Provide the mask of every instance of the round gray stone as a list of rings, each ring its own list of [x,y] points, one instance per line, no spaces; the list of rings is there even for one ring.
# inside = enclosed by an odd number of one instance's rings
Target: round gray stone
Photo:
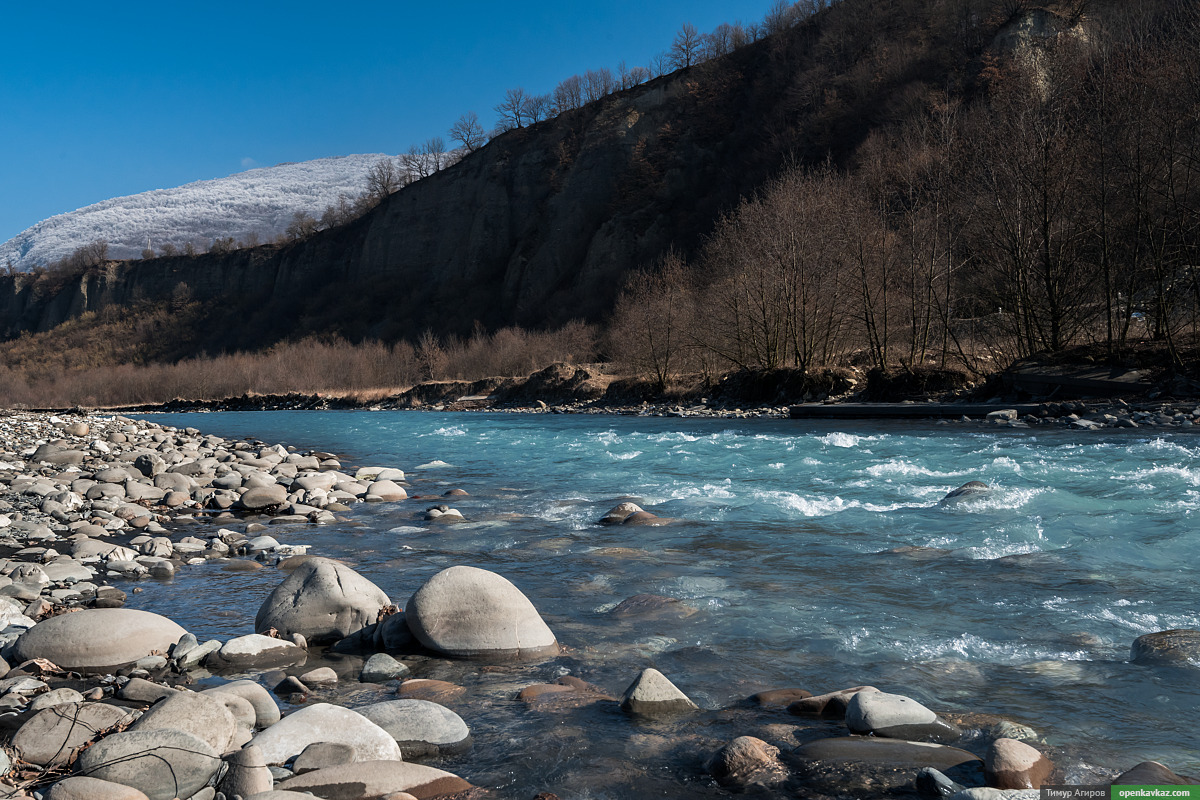
[[[453,711],[437,703],[416,699],[403,699],[380,702],[354,709],[388,732],[399,744],[403,755],[406,759],[432,755],[448,755],[462,752],[470,747],[470,731],[465,722]]]
[[[176,730],[155,730],[151,731],[128,731],[111,734],[83,751],[76,763],[76,773],[134,787],[145,793],[149,800],[170,800],[177,797],[190,797],[207,784],[221,765],[220,757],[208,744],[186,733]]]
[[[453,657],[507,660],[528,660],[548,658],[558,654],[559,646],[554,636],[530,601],[510,581],[495,573],[469,566],[455,566],[435,574],[413,595],[405,611],[407,622],[414,635],[426,647]]]
[[[37,624],[20,636],[15,645],[18,661],[44,657],[62,668],[82,672],[107,672],[131,664],[155,651],[165,653],[185,632],[183,628],[166,617],[140,610],[117,608],[85,609],[49,618]]]
[[[344,564],[324,558],[312,558],[301,564],[275,589],[259,609],[255,624],[256,633],[264,633],[273,628],[285,637],[299,632],[311,643],[321,643],[339,640],[375,622],[381,610],[391,604],[387,595],[374,584]]]
[[[318,742],[336,742],[351,745],[361,760],[400,760],[402,756],[399,746],[393,737],[377,725],[353,710],[324,703],[306,706],[284,718],[279,722],[255,736],[251,742],[261,748],[267,764],[281,764],[302,752],[308,745]]]

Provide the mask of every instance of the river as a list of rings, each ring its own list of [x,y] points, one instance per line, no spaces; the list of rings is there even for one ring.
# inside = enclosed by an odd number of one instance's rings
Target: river
[[[1195,670],[1167,670],[1128,663],[1130,643],[1143,632],[1200,626],[1199,583],[1200,438],[1187,432],[1019,430],[974,424],[711,419],[540,414],[306,411],[151,415],[154,422],[338,453],[345,464],[397,466],[406,471],[411,493],[433,497],[455,487],[471,496],[451,498],[467,523],[424,522],[422,511],[441,499],[355,506],[348,524],[273,528],[275,538],[345,560],[402,605],[427,577],[448,566],[466,564],[502,573],[532,600],[566,649],[558,660],[491,671],[472,664],[427,660],[414,665],[416,675],[452,679],[470,690],[455,708],[475,732],[473,751],[437,765],[515,798],[547,790],[573,797],[719,796],[701,769],[704,754],[735,736],[801,722],[785,713],[741,709],[738,701],[762,689],[800,686],[816,693],[862,684],[911,696],[937,711],[994,713],[1033,727],[1047,745],[1078,762],[1123,770],[1144,759],[1160,760],[1182,773],[1200,773],[1200,686]],[[199,636],[225,638],[251,632],[257,607],[282,577],[277,571],[228,572],[207,565],[185,569],[170,583],[144,581],[129,605],[164,612]],[[656,666],[706,711],[690,722],[634,723],[607,705],[554,714],[532,711],[511,698],[520,687],[571,673],[619,695],[645,666]],[[698,610],[687,619],[618,621],[606,612],[639,592],[678,598]],[[630,498],[672,523],[657,528],[594,524],[612,505]],[[948,491],[972,479],[987,482],[992,492],[955,505],[938,504]]]

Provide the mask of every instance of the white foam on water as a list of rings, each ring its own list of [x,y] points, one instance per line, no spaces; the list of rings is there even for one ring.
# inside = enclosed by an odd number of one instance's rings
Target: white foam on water
[[[699,441],[701,437],[688,434],[676,431],[649,435],[646,440],[655,443],[680,442],[694,442]]]
[[[868,437],[840,432],[833,432],[816,438],[818,441],[825,445],[833,447],[850,448],[855,448],[863,441],[871,441],[876,439],[876,437]]]
[[[946,478],[967,476],[974,472],[970,470],[956,471],[939,471],[918,465],[904,459],[893,459],[883,463],[870,466],[865,469],[866,473],[875,477],[898,476],[908,477],[915,476]]]
[[[1173,441],[1169,441],[1160,437],[1146,442],[1142,446],[1152,450],[1171,453],[1178,455],[1182,457],[1192,459],[1200,457],[1200,448],[1190,448]]]
[[[728,583],[725,579],[714,576],[705,576],[683,575],[668,581],[663,585],[663,594],[672,597],[683,599],[694,599],[715,597],[725,601],[736,599],[745,596],[746,592],[730,588]]]
[[[646,498],[649,505],[656,505],[673,500],[684,500],[698,498],[727,500],[736,499],[737,495],[732,490],[732,481],[728,479],[719,484],[687,485],[678,485],[665,489],[667,496],[652,500],[648,497]]]
[[[1034,646],[1020,641],[992,641],[970,633],[964,633],[958,636],[914,641],[910,640],[887,640],[888,647],[898,652],[907,660],[920,662],[951,657],[957,657],[965,660],[1008,665],[1026,665],[1049,661],[1090,661],[1091,655],[1085,650],[1063,651]]]
[[[802,459],[801,463],[806,466],[822,466],[823,462],[818,459],[811,457],[806,457]]]
[[[628,453],[615,453],[611,451],[606,451],[606,454],[610,459],[622,461],[635,459],[644,453],[636,450]]]
[[[774,462],[776,463],[771,463],[766,466],[770,469],[783,469],[786,465],[782,462]]]
[[[751,495],[758,501],[807,517],[819,517],[831,515],[860,505],[858,501],[845,501],[840,496],[820,497],[806,497],[794,492],[780,491],[755,490]]]
[[[1135,481],[1142,485],[1152,486],[1155,484],[1142,484],[1146,479],[1167,477],[1179,479],[1192,486],[1200,486],[1200,470],[1177,466],[1156,466],[1151,468],[1140,469],[1123,475],[1119,474],[1110,476],[1112,480],[1121,481]]]
[[[428,469],[449,468],[453,466],[446,462],[439,460],[436,460],[420,465],[412,469]]]
[[[446,426],[448,427],[437,428],[428,435],[435,435],[449,437],[457,437],[467,435],[467,430],[461,426]]]
[[[1174,629],[1194,629],[1200,626],[1200,614],[1159,614],[1135,611],[1128,606],[1105,607],[1094,613],[1081,615],[1084,619],[1113,624],[1141,635],[1142,634]]]
[[[1016,473],[1020,473],[1022,469],[1021,464],[1016,461],[1012,458],[1008,456],[1001,456],[993,459],[992,465],[997,468]]]
[[[422,533],[426,531],[426,529],[414,526],[400,526],[389,529],[387,533],[399,534]]]

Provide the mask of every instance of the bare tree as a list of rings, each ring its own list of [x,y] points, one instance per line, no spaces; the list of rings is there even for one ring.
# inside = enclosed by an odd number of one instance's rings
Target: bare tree
[[[427,140],[422,148],[422,152],[427,160],[430,174],[442,170],[446,165],[446,150],[444,140],[438,135]]]
[[[295,212],[286,230],[286,236],[293,241],[307,238],[315,233],[318,228],[318,221],[306,211],[300,210]],[[194,249],[189,241],[185,246],[185,254],[190,255],[195,254],[186,252],[189,247]]]
[[[544,94],[542,95],[529,95],[526,99],[523,106],[524,117],[528,124],[535,124],[550,117],[553,106],[551,95]]]
[[[436,334],[430,329],[426,329],[420,336],[415,350],[415,354],[423,380],[438,380],[442,378],[445,372],[447,360],[446,352]]]
[[[669,52],[670,61],[676,69],[689,67],[698,62],[701,50],[702,40],[701,35],[693,23],[688,22],[684,24],[676,35]]]
[[[558,84],[553,93],[552,98],[556,114],[581,107],[583,102],[582,78],[578,75],[573,75]]]
[[[449,134],[452,140],[456,141],[469,153],[473,153],[486,143],[486,135],[475,112],[469,111],[461,116],[457,122],[451,127]]]
[[[401,173],[397,166],[395,159],[388,157],[380,160],[371,167],[367,174],[365,193],[371,200],[373,204],[377,204],[402,187]]]
[[[612,93],[615,89],[616,85],[611,71],[606,68],[601,68],[596,70],[588,70],[583,77],[583,93],[585,102],[594,102]]]
[[[523,128],[526,121],[525,113],[528,94],[521,86],[507,90],[503,101],[494,108],[499,115],[499,126],[504,130],[510,130],[514,128]]]
[[[686,264],[677,252],[671,250],[658,261],[653,269],[637,271],[629,275],[615,308],[610,330],[610,347],[618,359],[640,374],[649,374],[654,378],[657,392],[665,391],[669,378],[678,372],[687,350],[692,344],[690,333],[693,315],[689,273]]]
[[[703,59],[708,60],[728,54],[734,49],[733,40],[733,29],[731,25],[724,23],[719,25],[710,33],[702,36],[701,54]]]

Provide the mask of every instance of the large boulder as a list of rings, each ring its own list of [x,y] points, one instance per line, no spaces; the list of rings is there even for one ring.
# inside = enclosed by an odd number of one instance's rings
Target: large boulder
[[[44,658],[65,669],[88,673],[109,672],[128,665],[155,652],[166,653],[186,631],[170,619],[147,611],[119,608],[98,608],[55,616],[38,623],[19,637],[15,644],[16,662],[37,658]]]
[[[139,731],[180,730],[205,742],[217,753],[227,752],[237,732],[237,722],[230,711],[218,698],[200,693],[180,691],[157,703],[140,717],[129,730]]]
[[[380,797],[393,793],[406,792],[420,800],[471,791],[473,787],[466,781],[451,773],[431,767],[401,761],[365,761],[325,768],[287,779],[278,784],[278,790],[293,792],[310,792],[328,800],[355,800]]]
[[[415,758],[430,755],[448,755],[464,751],[470,747],[470,733],[467,725],[457,713],[437,703],[416,699],[403,699],[380,702],[357,708],[356,711],[388,732],[399,743],[404,759]]]
[[[73,703],[53,706],[37,713],[27,720],[12,737],[12,746],[24,761],[41,766],[58,766],[68,763],[76,749],[90,742],[99,736],[101,732],[126,721],[130,712],[126,709],[103,703]]]
[[[326,558],[312,558],[300,565],[275,589],[259,609],[255,624],[256,633],[266,633],[273,628],[286,638],[295,633],[302,634],[310,644],[337,641],[376,621],[381,610],[390,604],[390,600],[382,590],[344,564]]]
[[[255,736],[251,743],[260,747],[267,764],[281,764],[302,752],[308,745],[318,742],[332,742],[353,746],[359,760],[400,760],[402,756],[399,745],[389,733],[357,712],[342,707],[324,703],[319,703],[301,708]]]
[[[203,694],[218,694],[222,693],[234,695],[246,700],[251,705],[255,715],[255,728],[266,728],[280,721],[281,714],[277,704],[266,689],[254,680],[244,679],[234,681],[205,690]]]
[[[405,612],[409,627],[420,642],[428,648],[453,657],[513,660],[531,660],[552,657],[560,652],[557,641],[532,604],[510,581],[490,571],[466,566],[455,566],[439,572],[427,581],[411,598]]]
[[[221,766],[220,756],[206,743],[184,732],[175,730],[156,730],[152,731],[128,731],[111,734],[82,752],[76,763],[76,772],[81,775],[130,786],[143,792],[151,800],[167,800],[190,797],[207,784]]]

